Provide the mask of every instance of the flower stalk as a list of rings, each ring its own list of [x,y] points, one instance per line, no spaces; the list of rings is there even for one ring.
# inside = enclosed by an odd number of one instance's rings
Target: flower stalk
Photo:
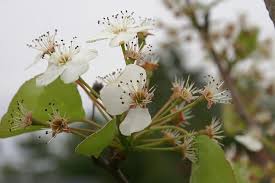
[[[156,120],[151,123],[155,124],[151,126],[156,126],[160,125],[157,123],[160,123],[170,118],[176,116],[174,115],[178,115],[181,112],[183,112],[187,110],[192,108],[202,101],[203,101],[203,97],[201,96],[191,103],[187,105],[181,109],[173,113]]]

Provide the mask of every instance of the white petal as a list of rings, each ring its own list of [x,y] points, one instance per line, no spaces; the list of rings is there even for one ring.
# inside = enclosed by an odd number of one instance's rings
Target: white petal
[[[151,121],[152,121],[151,118],[150,114],[147,108],[141,108],[137,107],[139,108],[130,109],[127,115],[120,125],[119,128],[121,133],[126,136],[130,136],[132,133],[141,131],[143,130],[150,125]]]
[[[71,83],[79,79],[79,77],[83,74],[89,69],[89,65],[85,63],[83,64],[75,64],[71,63],[71,64],[67,66],[67,67],[61,75],[61,78],[66,84]]]
[[[41,53],[37,55],[36,55],[34,60],[33,63],[26,67],[25,70],[27,70],[31,68],[31,67],[35,65],[40,61],[42,57],[42,53]]]
[[[122,88],[117,86],[119,85],[116,83],[112,83],[108,85],[107,85],[101,90],[100,95],[101,99],[103,103],[106,108],[107,112],[112,115],[118,115],[128,110],[129,109],[130,101],[131,100],[127,92],[124,95]],[[121,98],[122,96],[122,100]]]
[[[71,61],[71,62],[76,63],[86,63],[95,58],[98,54],[98,52],[96,50],[92,49],[88,49],[82,48],[84,49],[81,49],[79,53],[75,55]]]
[[[146,81],[146,73],[145,69],[137,65],[133,64],[128,64],[130,65],[127,65],[122,73],[119,77],[118,79],[119,83],[121,80],[124,84],[125,85],[127,83],[132,84],[130,85],[136,88],[138,87],[141,88],[145,85]]]
[[[55,64],[49,64],[47,70],[41,75],[37,77],[36,82],[37,86],[45,86],[49,84],[58,78],[62,73],[65,69],[65,67],[56,66]]]
[[[146,32],[150,30],[154,29],[154,26],[150,25],[144,25],[146,26],[142,26],[134,27],[129,29],[129,32],[136,32],[134,33],[142,32]]]
[[[120,33],[111,39],[110,44],[109,43],[110,47],[115,47],[120,46],[120,45],[128,42],[133,39],[136,35],[136,33],[134,32],[122,32]]]
[[[94,36],[89,40],[86,42],[91,43],[98,41],[108,39],[110,39],[114,37],[114,34],[110,33],[112,32],[107,31],[103,31]]]
[[[248,150],[255,152],[260,151],[263,147],[262,143],[256,138],[249,134],[244,134],[246,135],[237,135],[235,138],[238,142],[245,146]]]

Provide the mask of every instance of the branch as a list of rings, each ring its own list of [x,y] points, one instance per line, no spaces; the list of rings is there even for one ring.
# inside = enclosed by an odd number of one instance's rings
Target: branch
[[[126,177],[122,172],[116,165],[109,162],[108,160],[101,157],[97,159],[98,158],[92,157],[93,160],[95,164],[101,167],[110,173],[115,179],[118,183],[127,183],[129,182]]]
[[[275,0],[264,0],[264,2],[269,13],[269,14],[274,26],[275,26]]]
[[[255,124],[255,122],[246,111],[244,106],[243,103],[242,103],[238,93],[235,88],[234,85],[233,81],[230,75],[225,69],[223,66],[219,57],[215,51],[212,46],[208,48],[211,55],[214,61],[217,66],[222,77],[225,82],[226,86],[227,86],[231,93],[232,99],[235,106],[236,111],[239,115],[246,123],[251,125],[254,124]]]
[[[217,66],[220,73],[226,85],[230,91],[232,96],[233,103],[236,111],[239,115],[247,124],[252,125],[256,123],[250,116],[245,109],[245,108],[236,89],[235,88],[233,81],[227,69],[223,66],[222,61],[223,61],[220,57],[216,52],[212,44],[210,36],[208,31],[210,23],[209,22],[209,13],[211,12],[206,12],[205,17],[204,23],[201,27],[198,22],[196,15],[194,14],[191,15],[194,22],[193,23],[199,32],[202,38],[206,44],[206,48],[208,51],[213,60]]]

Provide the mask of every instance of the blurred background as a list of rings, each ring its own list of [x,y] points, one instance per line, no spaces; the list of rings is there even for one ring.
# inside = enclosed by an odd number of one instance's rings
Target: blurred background
[[[85,41],[102,29],[97,24],[97,20],[123,10],[134,11],[136,15],[143,17],[151,17],[159,21],[159,29],[148,40],[160,57],[160,66],[153,79],[158,89],[153,103],[150,107],[152,112],[156,111],[165,101],[169,96],[171,83],[175,75],[185,77],[189,76],[201,87],[201,77],[205,74],[211,74],[220,77],[215,65],[203,51],[201,42],[197,40],[194,32],[185,27],[186,19],[175,17],[173,11],[162,0],[142,0],[134,1],[118,0],[114,1],[102,0],[98,1],[86,0],[75,1],[71,0],[48,1],[36,0],[0,0],[0,20],[1,24],[0,35],[0,81],[1,85],[0,94],[0,116],[4,115],[13,96],[22,83],[45,70],[46,64],[42,62],[28,70],[24,70],[33,60],[36,52],[25,45],[44,32],[58,29],[58,37],[69,41],[73,36],[77,36],[80,44],[85,46]],[[275,133],[274,112],[275,96],[274,73],[275,65],[272,46],[275,33],[274,28],[262,0],[228,0],[224,0],[211,9],[211,18],[213,39],[217,40],[217,48],[229,55],[226,42],[219,37],[227,31],[234,31],[232,41],[238,53],[238,63],[232,64],[232,74],[234,82],[249,113],[259,121],[256,128],[265,133],[262,137],[265,149],[258,152],[252,152],[234,140],[235,135],[241,133],[247,133],[256,129],[245,124],[234,111],[232,105],[224,107],[216,106],[210,111],[206,109],[204,104],[193,111],[192,115],[197,117],[189,120],[190,128],[200,128],[206,125],[214,115],[224,120],[224,129],[226,137],[224,141],[225,149],[235,166],[244,177],[243,182],[272,182],[274,174],[273,156],[275,148],[273,141]],[[38,132],[0,140],[0,182],[6,183],[19,182],[39,183],[50,182],[82,183],[99,182],[114,182],[108,173],[94,165],[93,161],[74,153],[74,147],[82,139],[74,138],[69,135],[60,135],[49,144],[45,145],[38,137],[42,132]],[[190,163],[181,160],[179,155],[171,153],[133,153],[122,164],[122,169],[132,182],[142,183],[151,182],[188,182],[188,177],[190,173]],[[85,80],[92,83],[96,80],[96,76],[101,76],[117,68],[124,67],[124,62],[120,48],[110,48],[105,41],[86,46],[99,50],[99,56],[91,64],[91,69],[84,76]],[[92,107],[83,94],[83,101],[87,114],[90,115]],[[202,3],[209,4],[212,0],[203,0]],[[249,160],[258,157],[256,162]]]

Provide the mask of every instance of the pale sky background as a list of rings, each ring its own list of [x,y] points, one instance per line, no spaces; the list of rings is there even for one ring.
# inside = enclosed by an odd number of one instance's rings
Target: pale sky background
[[[105,16],[108,16],[120,10],[126,10],[133,11],[138,15],[144,17],[151,17],[168,22],[172,20],[171,15],[162,4],[162,0],[63,0],[0,0],[0,20],[1,24],[0,29],[0,82],[1,86],[0,91],[0,117],[4,114],[8,107],[8,105],[17,90],[23,82],[42,72],[46,68],[46,63],[41,63],[25,72],[24,68],[32,62],[36,53],[35,50],[30,49],[25,45],[45,31],[53,31],[56,27],[59,31],[58,36],[69,41],[73,36],[77,36],[81,45],[85,45],[85,41],[91,36],[100,31],[101,27],[97,25],[97,20]],[[249,22],[253,25],[259,25],[262,31],[260,37],[272,36],[273,38],[275,34],[262,0],[225,0],[225,2],[219,5],[215,10],[213,14],[213,18],[229,21],[236,20],[239,14],[243,13],[247,15]],[[110,72],[118,67],[124,66],[120,48],[109,48],[107,42],[104,41],[99,43],[87,46],[98,49],[99,55],[91,64],[91,68],[83,77],[88,81],[93,81],[96,76],[105,74]],[[0,162],[6,157],[12,157],[14,153],[13,143],[18,137],[2,140],[0,140],[0,145],[2,148]],[[152,42],[158,42],[164,37],[156,35]],[[200,57],[189,57],[200,62]],[[85,106],[89,105],[85,102]]]

